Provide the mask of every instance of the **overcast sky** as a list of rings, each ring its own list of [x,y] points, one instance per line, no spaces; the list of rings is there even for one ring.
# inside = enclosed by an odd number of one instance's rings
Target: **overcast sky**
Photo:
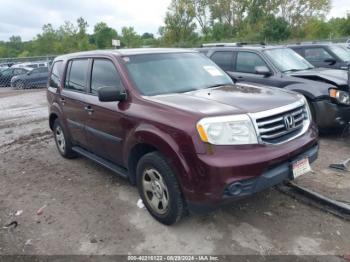
[[[8,40],[11,35],[20,35],[23,40],[30,40],[38,34],[44,24],[51,23],[54,27],[58,27],[66,20],[75,22],[77,18],[81,16],[85,18],[90,26],[89,32],[92,32],[94,25],[98,22],[103,21],[120,32],[120,28],[124,26],[133,26],[138,33],[150,32],[156,34],[160,25],[162,25],[167,8],[171,0],[94,0],[96,1],[73,0],[0,0],[1,5],[0,12],[0,40]],[[350,0],[333,0],[332,9],[328,17],[337,16],[345,16],[347,11],[350,11]]]

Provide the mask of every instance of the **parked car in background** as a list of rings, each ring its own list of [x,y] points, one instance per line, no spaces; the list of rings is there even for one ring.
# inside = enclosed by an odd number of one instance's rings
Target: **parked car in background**
[[[9,68],[8,66],[0,66],[0,72],[1,72]]]
[[[206,57],[192,50],[170,49],[121,49],[110,51],[97,51],[78,53],[57,57],[53,63],[47,95],[49,106],[49,125],[53,132],[58,150],[63,157],[72,158],[78,153],[95,161],[127,178],[138,187],[139,193],[147,209],[154,218],[167,225],[177,222],[187,211],[212,209],[263,190],[286,180],[291,180],[310,170],[309,164],[316,159],[318,150],[317,129],[313,123],[305,98],[297,93],[279,89],[245,84],[234,84],[228,75]]]
[[[0,73],[0,86],[3,87],[10,87],[11,85],[11,80],[14,76],[26,74],[28,72],[32,70],[32,68],[14,68],[10,67],[1,72]]]
[[[14,87],[21,89],[29,88],[33,88],[44,87],[47,85],[48,77],[48,67],[40,67],[27,72],[27,73],[15,76],[11,79],[11,86]]]
[[[304,95],[307,99],[311,109],[314,118],[319,127],[323,131],[336,128],[342,129],[346,127],[350,120],[350,103],[348,77],[347,72],[342,70],[316,68],[297,53],[289,48],[278,46],[266,46],[259,45],[255,46],[216,47],[204,53],[210,58],[231,76],[234,80],[255,83],[282,88],[298,92]]]
[[[299,54],[316,67],[320,67],[338,69],[348,70],[348,65],[350,62],[350,50],[343,46],[338,44],[328,43],[318,43],[314,44],[297,44],[288,46]]]
[[[31,68],[48,67],[49,65],[50,64],[46,61],[39,61],[37,62],[27,62],[23,63],[15,64],[11,67],[16,68],[20,68],[27,67]]]

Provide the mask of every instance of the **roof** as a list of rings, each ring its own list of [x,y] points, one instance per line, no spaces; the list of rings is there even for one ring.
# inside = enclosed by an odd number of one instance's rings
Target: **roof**
[[[189,49],[173,48],[135,48],[131,49],[120,49],[98,50],[88,51],[82,52],[72,53],[60,56],[55,59],[62,59],[66,58],[83,56],[100,55],[107,55],[128,56],[132,55],[151,54],[172,53],[190,53],[197,52],[197,51]]]

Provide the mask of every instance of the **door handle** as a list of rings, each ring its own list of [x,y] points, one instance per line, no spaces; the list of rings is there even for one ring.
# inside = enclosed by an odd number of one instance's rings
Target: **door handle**
[[[92,114],[94,112],[93,108],[89,105],[87,106],[85,106],[84,109],[86,111],[90,114]]]
[[[63,106],[65,103],[65,99],[64,98],[60,98],[60,102],[62,103]]]

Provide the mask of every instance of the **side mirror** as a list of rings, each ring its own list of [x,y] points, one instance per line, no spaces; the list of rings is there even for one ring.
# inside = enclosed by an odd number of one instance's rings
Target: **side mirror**
[[[262,75],[266,77],[271,76],[271,71],[265,66],[256,66],[255,69],[255,73],[259,75]]]
[[[328,65],[332,65],[336,64],[337,61],[333,58],[327,58],[329,59],[325,59],[324,62],[330,64]]]
[[[98,94],[99,101],[104,102],[109,102],[122,101],[126,100],[127,96],[125,89],[120,87],[100,87],[97,92]]]
[[[27,71],[27,75],[31,75],[31,74],[30,70],[28,73]]]

